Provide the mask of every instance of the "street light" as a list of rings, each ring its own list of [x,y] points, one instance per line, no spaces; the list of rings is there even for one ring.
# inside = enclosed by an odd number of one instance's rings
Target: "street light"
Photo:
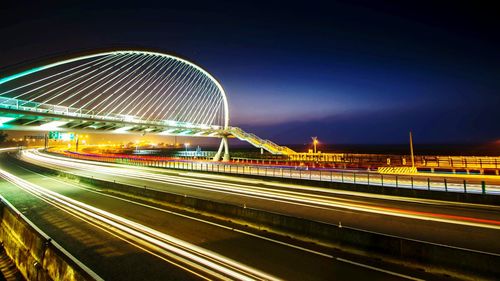
[[[415,166],[414,155],[413,146],[413,142],[412,133],[410,130],[409,134],[410,142],[410,149],[411,157],[412,167],[414,170]]]
[[[188,153],[188,148],[190,145],[190,143],[184,143],[186,153],[187,151]]]
[[[311,137],[313,141],[314,154],[318,153],[317,152],[317,145],[319,141],[318,141],[317,137]]]

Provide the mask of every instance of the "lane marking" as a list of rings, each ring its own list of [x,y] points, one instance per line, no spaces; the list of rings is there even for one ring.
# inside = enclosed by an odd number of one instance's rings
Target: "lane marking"
[[[61,183],[73,186],[77,188],[81,189],[104,196],[123,201],[159,211],[173,215],[192,220],[207,224],[251,236],[258,238],[304,251],[325,257],[330,258],[334,258],[334,256],[324,253],[292,244],[270,238],[249,232],[239,229],[230,227],[210,221],[190,216],[172,211],[149,205],[139,202],[128,199],[122,198],[114,195],[108,194],[92,189],[80,184],[69,183],[61,180],[49,177],[27,169],[18,165],[19,169],[20,168],[33,173],[41,176],[48,179]]]
[[[91,218],[84,217],[83,214],[78,215],[68,210],[64,207],[57,203],[51,201],[31,191],[26,190],[17,186],[22,190],[27,193],[52,206],[57,209],[61,210],[67,214],[85,222],[111,235],[116,238],[121,240],[150,254],[159,258],[171,264],[198,276],[203,279],[208,280],[212,280],[204,276],[199,273],[192,270],[188,268],[165,257],[151,251],[140,245],[133,242],[130,238],[122,237],[108,229],[107,229],[95,222],[93,222]],[[18,186],[12,183],[11,184]]]
[[[222,274],[232,278],[247,280],[256,278],[270,280],[277,280],[276,278],[263,272],[227,258],[214,252],[209,251],[193,244],[184,241],[155,230],[113,214],[99,209],[49,190],[24,180],[0,169],[0,176],[12,183],[23,188],[34,192],[58,204],[61,204],[70,211],[80,215],[88,216],[92,217],[95,221],[106,226],[111,229],[117,229],[126,233],[126,235],[141,239],[140,241],[145,242],[160,248],[167,255],[181,261],[217,278],[220,279]]]
[[[264,182],[259,180],[245,179],[237,177],[232,177],[221,175],[210,175],[197,173],[187,171],[189,172],[176,172],[177,175],[184,178],[188,177],[191,178],[209,178],[214,177],[218,178],[227,177],[230,182],[226,182],[226,184],[237,184],[233,181],[248,183],[280,187],[288,189],[297,189],[303,191],[313,191],[336,194],[356,196],[374,199],[378,199],[416,203],[420,204],[443,205],[456,205],[460,207],[476,207],[488,210],[492,209],[496,210],[500,209],[500,206],[488,205],[484,205],[469,203],[453,202],[425,199],[400,197],[374,194],[370,194],[348,191],[340,191],[317,187],[306,186],[291,184],[285,184],[273,182]],[[105,167],[111,167],[117,169],[125,169],[133,167],[129,165],[102,162],[77,159],[43,154],[37,151],[29,153],[38,155],[39,157],[52,159],[58,161],[80,163],[86,165],[97,165]],[[133,166],[134,170],[137,169],[144,171],[149,171],[156,175],[171,177],[176,177],[173,175],[165,174],[165,169],[153,167]]]
[[[277,199],[259,197],[255,195],[248,195],[239,193],[235,193],[230,191],[226,191],[214,190],[220,193],[231,194],[236,194],[240,196],[244,196],[249,197],[290,204],[310,207],[315,208],[329,210],[333,209],[319,206],[312,205],[308,205],[291,201],[285,201]],[[420,220],[433,221],[459,224],[467,226],[477,226],[477,224],[465,222],[463,223],[434,218],[421,217],[417,217],[409,215],[401,214],[397,214],[395,216],[410,218],[416,218]],[[483,253],[491,255],[498,255],[498,254],[470,249],[442,244],[414,239],[410,239],[410,240],[453,248]],[[133,177],[129,175],[124,175],[121,173],[113,173],[126,178],[130,178],[136,180],[147,180],[152,182],[156,182],[160,183],[165,184],[165,181],[156,180],[146,177],[142,176],[138,177]],[[169,184],[176,185],[180,187],[185,187],[202,190],[206,190],[206,188],[202,188],[194,186],[191,184],[187,184],[181,185],[177,183],[174,183],[167,181]],[[165,190],[161,190],[152,188],[148,188],[161,192],[165,192]],[[405,239],[409,238],[406,238],[394,235],[389,235],[390,236]],[[375,233],[383,235],[388,235],[386,234],[380,233],[372,231],[367,232]],[[143,188],[143,186],[138,186],[134,184],[128,184],[136,187]],[[90,166],[87,164],[77,164],[83,166]],[[58,167],[57,165],[45,164],[51,166]],[[86,171],[85,169],[79,168],[82,172]],[[365,231],[367,230],[352,228],[358,230]],[[489,228],[497,228],[496,226],[492,226]],[[368,211],[363,209],[362,211],[366,212]],[[41,157],[44,158],[51,158],[49,157]],[[372,211],[372,213],[378,213],[376,212]],[[389,215],[394,215],[396,214],[387,214]],[[60,157],[54,157],[60,159]],[[41,162],[40,160],[35,162]],[[43,166],[44,164],[40,164]],[[386,214],[388,213],[381,213]]]
[[[142,203],[118,197],[113,195],[105,194],[101,192],[89,189],[78,184],[69,183],[40,174],[27,169],[23,167],[17,166],[23,169],[33,173],[52,180],[58,182],[66,184],[95,193],[134,204],[153,209],[163,212],[175,215],[189,219],[212,225],[226,229],[238,232],[261,239],[276,243],[282,245],[293,248],[336,260],[376,271],[382,272],[388,274],[401,277],[412,280],[418,281],[422,281],[424,280],[405,275],[395,272],[376,267],[361,263],[348,260],[338,257],[313,250],[292,244],[259,235],[238,229],[234,228],[208,221],[197,218],[192,217],[182,214],[152,206]]]
[[[399,211],[399,209],[383,207],[378,207],[349,203],[336,202],[327,196],[315,195],[308,195],[311,197],[306,199],[305,194],[289,191],[281,191],[288,195],[287,202],[300,202],[306,206],[314,206],[314,204],[324,206],[378,214],[423,220],[454,224],[495,229],[500,229],[500,223],[496,224],[488,224],[483,221],[479,222],[475,222],[473,217],[467,220],[458,221],[457,217],[451,218],[440,218],[438,214],[413,212],[406,210]],[[123,177],[138,180],[143,180],[161,183],[175,184],[181,187],[187,187],[202,190],[207,190],[208,185],[209,190],[229,194],[246,195],[250,197],[268,200],[275,200],[284,196],[278,191],[252,186],[247,186],[236,184],[215,184],[211,181],[202,181],[198,182],[191,180],[192,181],[176,177],[153,174],[147,174],[131,171],[121,171],[117,168],[107,168],[107,174],[112,174]],[[73,164],[75,169],[87,172],[92,171],[88,168],[89,164]],[[51,160],[56,162],[54,166],[59,167],[64,164],[56,164],[63,160]],[[261,191],[260,195],[247,195],[257,193],[254,189]],[[239,188],[239,191],[231,189],[231,187]],[[44,156],[37,154],[38,157],[43,159]],[[43,163],[42,159],[38,161]]]
[[[427,199],[400,197],[375,194],[368,194],[350,191],[345,191],[333,190],[319,187],[315,187],[292,184],[285,184],[274,182],[265,182],[260,180],[246,179],[238,177],[233,177],[222,175],[218,175],[202,174],[188,171],[186,172],[175,170],[175,174],[181,177],[198,178],[229,178],[229,184],[236,184],[233,182],[239,182],[279,187],[289,189],[297,189],[303,191],[308,191],[312,190],[318,192],[355,196],[376,199],[408,202],[421,204],[457,206],[460,207],[474,207],[488,210],[493,209],[498,210],[500,207],[492,205],[484,205],[469,203],[443,201]],[[104,162],[96,160],[86,160],[43,154],[38,151],[33,152],[41,157],[62,161],[77,163],[82,163],[86,165],[95,165],[99,166],[126,169],[132,167],[129,165]],[[142,166],[132,166],[136,169],[153,172],[156,175],[163,175],[169,177],[176,177],[165,172],[170,169]]]
[[[359,266],[365,268],[370,269],[376,271],[382,272],[387,274],[392,275],[403,278],[416,281],[424,281],[424,279],[422,279],[406,275],[398,273],[383,269],[375,267],[345,259],[337,257],[336,260],[346,263]]]

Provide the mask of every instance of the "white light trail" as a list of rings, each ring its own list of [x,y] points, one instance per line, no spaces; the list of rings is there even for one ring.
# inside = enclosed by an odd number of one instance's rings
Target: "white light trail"
[[[430,213],[426,214],[405,210],[382,207],[354,202],[350,200],[335,198],[328,195],[312,194],[307,192],[314,188],[310,187],[299,188],[287,185],[287,188],[293,190],[279,189],[259,186],[255,185],[220,182],[216,182],[209,180],[187,178],[182,176],[176,176],[161,174],[150,172],[146,169],[138,169],[138,167],[129,167],[117,164],[106,163],[102,163],[98,169],[95,168],[95,162],[82,160],[78,160],[47,155],[42,155],[38,152],[24,151],[22,156],[33,162],[34,160],[36,164],[53,168],[67,170],[71,173],[72,171],[67,169],[76,169],[92,173],[100,173],[134,179],[139,179],[152,182],[165,183],[181,186],[188,188],[249,197],[297,205],[328,209],[335,208],[376,214],[390,216],[429,221],[494,229],[500,230],[500,224],[464,220],[449,218],[441,214],[434,216]]]
[[[0,177],[13,184],[59,208],[64,210],[84,220],[88,220],[99,225],[107,230],[120,236],[131,237],[137,242],[145,246],[155,252],[159,252],[176,261],[194,268],[198,272],[209,277],[225,280],[279,280],[278,278],[215,253],[182,240],[163,233],[143,225],[62,195],[26,181],[4,170],[0,170]]]

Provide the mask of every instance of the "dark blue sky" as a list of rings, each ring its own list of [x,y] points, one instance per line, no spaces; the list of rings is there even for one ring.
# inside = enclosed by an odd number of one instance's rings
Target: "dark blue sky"
[[[500,12],[488,3],[458,4],[453,1],[331,1],[326,2],[304,1],[300,4],[287,4],[283,1],[247,2],[188,1],[184,4],[161,4],[144,1],[107,3],[84,1],[80,4],[47,6],[39,4],[19,6],[3,3],[0,12],[2,41],[0,45],[0,67],[9,70],[13,64],[57,53],[116,45],[149,47],[180,54],[203,66],[219,79],[229,94],[232,123],[281,143],[304,143],[315,134],[325,143],[401,143],[407,141],[407,130],[413,129],[416,142],[431,143],[493,142],[500,140],[500,51],[499,26]]]

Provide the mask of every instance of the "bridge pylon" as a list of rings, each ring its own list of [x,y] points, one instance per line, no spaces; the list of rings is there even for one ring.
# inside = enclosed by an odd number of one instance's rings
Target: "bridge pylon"
[[[6,77],[0,77],[0,126],[2,130],[51,131],[121,134],[156,134],[164,136],[189,136],[222,138],[219,148],[214,158],[215,161],[230,161],[228,137],[233,137],[251,144],[272,154],[285,155],[296,154],[293,150],[229,125],[229,106],[226,93],[221,84],[209,73],[199,66],[187,60],[165,53],[141,50],[117,50],[87,54],[66,58],[48,64],[43,64]]]
[[[227,135],[225,135],[221,138],[221,142],[217,152],[213,159],[213,161],[220,161],[222,152],[224,149],[224,153],[222,157],[222,161],[228,161],[230,160],[229,147],[228,143],[228,139]]]

